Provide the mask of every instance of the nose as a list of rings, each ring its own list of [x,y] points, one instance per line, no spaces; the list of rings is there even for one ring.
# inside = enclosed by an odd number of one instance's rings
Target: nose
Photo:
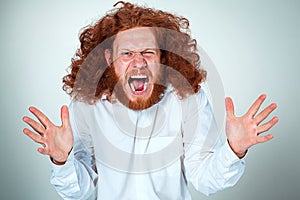
[[[139,68],[145,67],[147,64],[145,59],[143,55],[142,56],[142,52],[135,52],[134,59],[133,57],[132,63],[132,67]]]

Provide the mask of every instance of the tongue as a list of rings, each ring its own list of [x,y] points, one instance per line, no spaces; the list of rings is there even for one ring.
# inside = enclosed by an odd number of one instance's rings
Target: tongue
[[[144,88],[144,81],[135,80],[132,82],[134,86],[136,91],[142,91]]]

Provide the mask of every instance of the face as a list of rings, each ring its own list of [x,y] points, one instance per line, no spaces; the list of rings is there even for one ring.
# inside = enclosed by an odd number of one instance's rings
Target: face
[[[118,83],[122,88],[122,89],[129,101],[134,102],[138,102],[145,101],[151,98],[152,94],[155,89],[155,84],[158,80],[161,74],[160,65],[160,53],[156,39],[154,34],[150,28],[144,27],[137,27],[139,28],[134,28],[124,31],[118,33],[113,44],[113,51],[112,53],[108,50],[105,51],[105,56],[109,64],[112,60],[114,70],[116,75],[118,79]]]

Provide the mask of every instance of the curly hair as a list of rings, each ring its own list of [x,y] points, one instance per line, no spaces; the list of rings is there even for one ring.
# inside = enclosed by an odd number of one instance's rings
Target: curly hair
[[[105,49],[112,50],[112,45],[115,37],[118,32],[137,27],[152,27],[155,29],[157,42],[161,51],[161,64],[173,70],[166,70],[166,79],[175,89],[179,97],[184,98],[190,94],[198,92],[200,88],[200,83],[204,81],[206,77],[206,71],[200,68],[200,57],[197,51],[197,43],[195,39],[192,39],[190,35],[189,22],[186,18],[174,15],[170,13],[125,2],[121,1],[115,4],[113,9],[100,19],[93,24],[89,25],[83,29],[80,35],[80,45],[71,61],[71,72],[67,75],[63,77],[63,90],[76,100],[83,101],[92,104],[99,100],[103,94],[110,96],[115,83],[110,83],[109,78],[108,65],[104,56]],[[187,80],[188,84],[178,80],[178,73]]]

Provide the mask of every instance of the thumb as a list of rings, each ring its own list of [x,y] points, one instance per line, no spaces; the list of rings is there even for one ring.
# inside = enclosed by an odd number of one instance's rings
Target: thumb
[[[68,107],[65,105],[64,104],[61,108],[61,116],[62,126],[65,127],[69,127],[70,125],[69,114]]]
[[[234,107],[232,99],[230,97],[226,97],[225,100],[225,104],[227,117],[232,117],[236,116],[234,114]]]

